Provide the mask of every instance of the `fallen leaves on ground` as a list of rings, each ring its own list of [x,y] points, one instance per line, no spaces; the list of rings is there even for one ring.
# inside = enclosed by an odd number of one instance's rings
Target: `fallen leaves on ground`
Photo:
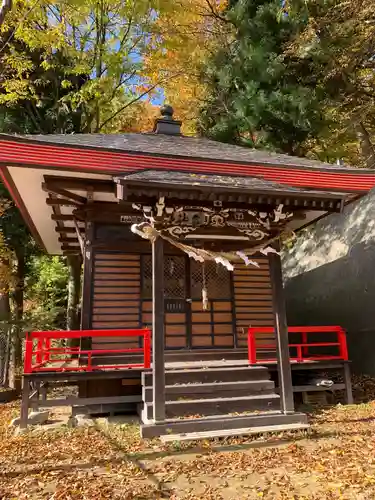
[[[36,432],[32,430],[16,436],[8,426],[10,421],[19,410],[18,403],[10,405],[1,405],[0,410],[0,460],[2,464],[0,472],[0,499],[5,500],[37,500],[42,499],[65,500],[71,499],[84,500],[124,499],[129,500],[137,499],[154,500],[161,498],[158,485],[149,480],[146,472],[132,460],[127,460],[124,452],[113,444],[109,438],[97,428],[78,428],[72,429],[67,427]]]
[[[163,498],[174,500],[255,500],[259,499],[274,500],[369,500],[375,498],[375,384],[372,379],[361,379],[355,388],[363,401],[368,401],[370,394],[374,401],[348,406],[341,405],[316,411],[311,416],[311,430],[303,432],[197,441],[193,443],[174,443],[164,446],[157,440],[141,440],[136,423],[109,423],[105,420],[98,420],[96,427],[71,429],[66,427],[45,431],[30,431],[15,437],[8,427],[10,421],[19,411],[18,403],[0,405],[0,498],[4,500],[157,500]]]

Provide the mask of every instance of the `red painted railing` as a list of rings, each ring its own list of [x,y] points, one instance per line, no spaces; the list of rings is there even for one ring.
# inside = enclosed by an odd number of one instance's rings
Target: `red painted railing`
[[[348,354],[346,338],[346,332],[339,326],[305,326],[301,327],[288,327],[288,333],[301,334],[301,343],[289,343],[290,360],[301,363],[307,361],[348,360]],[[267,357],[270,351],[276,351],[276,343],[265,339],[263,344],[261,334],[274,334],[274,327],[250,327],[248,330],[248,359],[250,364],[252,364],[276,361],[276,357]],[[308,334],[320,334],[335,334],[337,338],[329,342],[316,342],[308,341]],[[309,354],[309,350],[319,348],[336,348],[338,354],[325,354],[319,355],[315,354]],[[294,350],[295,356],[290,352]]]
[[[150,368],[151,358],[151,329],[133,329],[131,330],[86,330],[64,331],[44,331],[27,333],[25,344],[24,373],[29,374],[37,372],[89,371],[115,369]],[[91,338],[95,337],[119,337],[119,343],[124,338],[133,337],[137,341],[143,337],[143,346],[118,349],[86,349],[79,347],[56,346],[60,340]],[[143,363],[110,364],[98,364],[103,355],[139,354],[143,354]]]

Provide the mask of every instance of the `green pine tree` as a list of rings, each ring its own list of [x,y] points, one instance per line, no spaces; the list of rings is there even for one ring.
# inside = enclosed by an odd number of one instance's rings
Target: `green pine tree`
[[[226,14],[228,22],[233,25],[233,37],[214,57],[206,67],[206,76],[208,80],[209,95],[201,114],[201,132],[217,140],[279,151],[294,155],[304,155],[303,146],[307,139],[317,134],[323,125],[319,105],[320,98],[314,80],[309,77],[307,64],[286,55],[284,49],[306,25],[308,16],[303,2],[293,2],[293,9],[282,4],[280,0],[239,0],[232,1]]]

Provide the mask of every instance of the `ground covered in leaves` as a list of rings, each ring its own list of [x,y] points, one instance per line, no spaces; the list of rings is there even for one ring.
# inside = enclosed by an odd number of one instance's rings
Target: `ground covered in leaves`
[[[140,440],[137,425],[98,420],[95,427],[72,429],[65,427],[42,431],[33,429],[16,437],[8,427],[9,421],[18,411],[18,403],[0,405],[0,499],[29,500],[83,500],[124,499],[155,500],[164,498],[174,500],[285,499],[340,499],[369,500],[375,498],[375,383],[369,379],[356,382],[357,400],[371,400],[351,406],[339,406],[311,413],[312,430],[291,434],[267,435],[260,438],[243,438],[163,445],[157,440],[148,441]]]

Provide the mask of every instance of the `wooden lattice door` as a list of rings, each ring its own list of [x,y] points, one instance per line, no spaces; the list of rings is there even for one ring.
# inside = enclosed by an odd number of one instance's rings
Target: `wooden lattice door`
[[[201,263],[195,261],[183,255],[177,256],[165,255],[164,260],[165,331],[165,343],[166,349],[186,349],[229,348],[234,346],[235,342],[234,298],[231,273],[222,266],[213,262],[206,262],[203,267]],[[152,326],[152,263],[151,256],[145,254],[142,258],[142,300],[143,322],[144,326]],[[208,309],[203,311],[202,298],[202,288],[205,281],[208,293]]]
[[[165,307],[165,340],[167,349],[182,348],[190,348],[189,336],[190,326],[188,323],[190,305],[188,300],[187,285],[187,259],[183,256],[164,256],[164,285]]]
[[[190,342],[192,348],[219,348],[234,347],[235,331],[235,323],[233,311],[233,303],[234,299],[231,273],[225,269],[222,265],[211,262],[207,262],[203,264],[190,260],[191,314],[191,329]],[[204,282],[207,290],[208,300],[208,306],[207,310],[203,310],[202,301],[202,289]]]
[[[164,286],[165,308],[165,345],[166,349],[185,349],[190,347],[189,338],[190,327],[188,319],[190,310],[190,305],[188,301],[187,270],[186,260],[185,256],[167,256],[164,256]],[[147,317],[147,326],[152,327],[152,259],[150,255],[142,255],[142,307],[144,320],[143,324],[146,325],[145,320]]]

